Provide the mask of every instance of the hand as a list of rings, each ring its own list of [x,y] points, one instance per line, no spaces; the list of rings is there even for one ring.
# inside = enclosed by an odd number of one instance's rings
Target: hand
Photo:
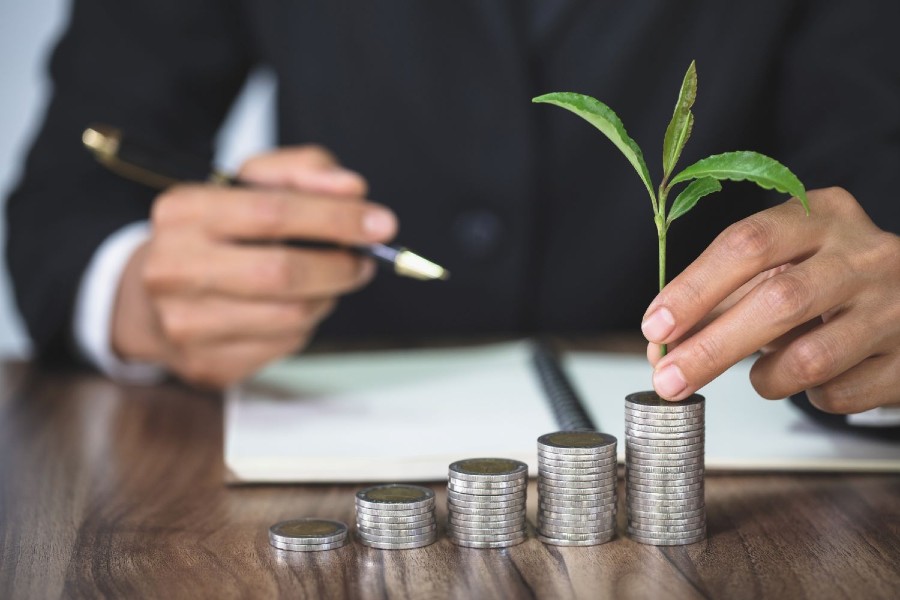
[[[181,185],[158,196],[152,210],[152,238],[132,255],[120,282],[112,330],[113,349],[123,358],[163,363],[174,373],[191,382],[218,388],[242,379],[272,360],[302,348],[335,305],[337,297],[364,286],[373,276],[374,263],[345,251],[289,248],[274,242],[290,238],[352,245],[388,241],[397,231],[396,217],[387,208],[363,201],[367,184],[358,174],[342,169],[328,152],[315,146],[281,150],[251,159],[239,170],[240,179],[258,185],[252,188],[230,188],[212,185]],[[274,243],[247,243],[269,240]]]
[[[774,400],[805,390],[812,404],[829,413],[853,413],[900,401],[900,237],[877,229],[848,191],[832,188],[809,192],[811,213],[808,217],[796,199],[754,215],[729,227],[682,273],[672,280],[650,304],[641,328],[649,341],[648,357],[654,366],[653,386],[663,398],[682,400],[746,356],[762,351],[751,372],[751,382],[761,396]],[[661,359],[659,344],[670,344],[670,352]]]

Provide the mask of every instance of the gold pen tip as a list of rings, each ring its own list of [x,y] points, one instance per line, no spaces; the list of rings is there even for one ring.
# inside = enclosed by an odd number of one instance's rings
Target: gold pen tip
[[[120,139],[120,132],[114,128],[102,125],[92,125],[84,130],[82,137],[83,145],[99,156],[105,158],[114,156],[118,150]]]
[[[400,275],[421,280],[447,280],[450,276],[450,272],[441,266],[418,255],[411,251],[405,249],[400,252],[395,260],[395,272]]]

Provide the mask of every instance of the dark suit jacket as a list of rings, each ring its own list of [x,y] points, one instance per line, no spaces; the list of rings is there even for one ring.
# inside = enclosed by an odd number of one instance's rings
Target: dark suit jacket
[[[531,96],[550,91],[576,91],[596,96],[614,108],[644,150],[652,173],[658,179],[662,139],[686,65],[696,58],[700,79],[695,128],[680,166],[721,150],[752,149],[773,155],[791,167],[810,188],[839,184],[851,190],[884,229],[900,230],[900,37],[900,2],[760,0],[754,2],[541,0],[551,11],[533,20],[533,0],[177,0],[76,0],[70,26],[52,58],[53,98],[20,184],[8,201],[9,263],[20,307],[39,352],[48,355],[67,349],[72,305],[82,272],[100,241],[124,224],[147,217],[154,193],[104,172],[79,145],[81,128],[94,121],[114,124],[157,145],[210,157],[215,133],[251,67],[267,64],[278,76],[277,108],[279,144],[321,143],[370,180],[372,198],[393,207],[402,221],[402,242],[451,268],[455,277],[445,284],[424,284],[382,275],[366,290],[347,298],[323,327],[323,335],[370,336],[488,332],[635,330],[656,286],[656,239],[648,197],[638,178],[614,147],[587,124],[557,108],[531,104]],[[725,226],[782,198],[747,184],[729,184],[670,230],[670,273],[684,267]]]

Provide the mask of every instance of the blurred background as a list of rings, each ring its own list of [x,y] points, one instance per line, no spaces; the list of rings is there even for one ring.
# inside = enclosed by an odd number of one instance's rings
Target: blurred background
[[[0,6],[0,133],[0,206],[5,206],[5,200],[19,176],[25,155],[43,115],[50,88],[46,68],[53,46],[63,30],[68,17],[70,0],[4,0]],[[219,140],[216,163],[223,169],[235,169],[248,155],[270,146],[273,138],[272,103],[274,96],[274,80],[267,72],[261,71],[252,75],[226,122]],[[5,210],[0,213],[0,332],[0,358],[19,358],[28,356],[29,343],[15,308],[4,256],[6,227]]]

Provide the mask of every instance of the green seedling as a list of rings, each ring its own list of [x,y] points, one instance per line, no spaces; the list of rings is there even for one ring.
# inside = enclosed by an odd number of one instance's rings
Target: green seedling
[[[654,189],[641,149],[627,133],[621,120],[608,106],[590,96],[568,92],[550,93],[534,98],[532,102],[552,104],[563,108],[583,118],[603,133],[624,155],[638,173],[649,194],[658,235],[659,287],[661,292],[666,284],[666,245],[667,233],[671,223],[691,210],[701,198],[721,190],[721,180],[750,181],[766,189],[772,189],[797,197],[809,215],[809,206],[804,185],[786,166],[765,155],[750,151],[727,152],[702,159],[673,176],[673,170],[693,129],[694,116],[691,110],[697,95],[697,78],[695,62],[691,62],[684,78],[672,118],[666,130],[663,145],[663,176],[658,188]],[[687,183],[667,210],[667,201],[675,185]],[[666,354],[666,346],[662,347],[662,355]]]

